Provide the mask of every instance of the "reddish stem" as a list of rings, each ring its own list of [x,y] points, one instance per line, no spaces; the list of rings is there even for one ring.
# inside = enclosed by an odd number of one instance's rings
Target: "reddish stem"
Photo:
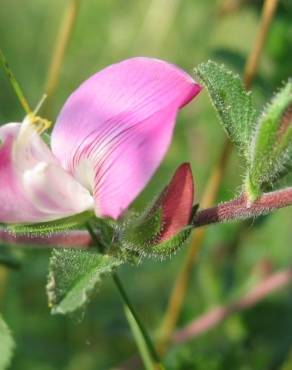
[[[92,244],[91,237],[87,231],[72,230],[61,232],[56,232],[49,235],[35,234],[28,234],[30,233],[20,235],[12,232],[6,229],[0,229],[0,242],[3,243],[12,244],[20,246],[30,245],[33,246],[41,246],[54,248],[58,247],[65,248],[75,248],[84,249],[89,248]]]
[[[244,296],[233,302],[224,306],[217,307],[204,314],[190,323],[185,327],[179,330],[173,335],[173,343],[182,343],[192,339],[210,330],[221,323],[235,312],[239,312],[253,306],[274,292],[292,282],[292,268],[277,272],[266,278],[253,288]]]
[[[195,217],[193,223],[194,227],[198,227],[208,225],[214,223],[233,221],[257,216],[267,214],[277,209],[292,205],[292,187],[264,194],[260,198],[250,205],[244,194],[235,199],[218,205],[214,207],[205,209],[198,212]],[[49,247],[80,248],[82,249],[91,247],[92,244],[90,234],[86,231],[68,230],[68,231],[52,233],[50,236],[39,234],[32,234],[18,235],[6,229],[0,229],[0,242],[19,245],[36,245]]]
[[[292,187],[268,193],[264,193],[262,196],[252,203],[249,202],[245,194],[242,195],[235,199],[218,205],[214,207],[205,209],[198,212],[194,218],[193,225],[196,227],[204,226],[209,224],[216,223],[240,220],[267,214],[277,209],[292,205]]]

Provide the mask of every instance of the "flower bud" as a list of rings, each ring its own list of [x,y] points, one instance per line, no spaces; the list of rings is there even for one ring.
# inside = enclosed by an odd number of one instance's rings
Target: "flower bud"
[[[187,162],[179,166],[169,184],[162,193],[153,208],[161,208],[161,217],[162,225],[159,237],[159,242],[165,241],[171,238],[189,224],[191,216],[194,196],[194,187],[193,178],[190,166]]]
[[[192,229],[190,225],[191,220],[194,195],[194,188],[193,177],[189,163],[183,163],[176,171],[170,182],[162,192],[151,207],[128,227],[123,236],[124,241],[128,250],[133,250],[143,255],[163,257],[178,249],[186,240],[190,234]]]

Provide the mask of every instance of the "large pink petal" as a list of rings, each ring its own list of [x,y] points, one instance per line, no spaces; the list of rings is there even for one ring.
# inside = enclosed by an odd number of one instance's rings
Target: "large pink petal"
[[[46,145],[41,139],[34,129],[27,122],[22,125],[18,123],[11,123],[0,127],[0,222],[5,223],[22,223],[47,221],[64,217],[79,213],[93,206],[93,201],[88,191],[77,182],[71,175],[67,173],[59,166],[57,161]]]
[[[71,173],[94,194],[97,216],[109,216],[116,219],[140,192],[149,180],[160,163],[170,144],[177,111],[199,93],[201,88],[190,76],[176,66],[159,60],[146,58],[133,58],[108,67],[93,76],[82,84],[69,98],[65,104],[57,120],[52,136],[52,150],[65,169]]]

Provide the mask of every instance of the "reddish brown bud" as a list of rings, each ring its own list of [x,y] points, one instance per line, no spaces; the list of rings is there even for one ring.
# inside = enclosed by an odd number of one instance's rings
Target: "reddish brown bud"
[[[155,205],[155,208],[160,207],[162,211],[162,229],[159,238],[159,242],[166,241],[178,233],[182,229],[189,224],[191,216],[194,197],[194,185],[192,172],[189,163],[184,163],[179,166],[169,184],[164,190]]]

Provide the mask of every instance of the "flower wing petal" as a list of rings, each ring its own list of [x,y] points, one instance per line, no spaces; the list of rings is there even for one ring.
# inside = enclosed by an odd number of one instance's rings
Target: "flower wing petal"
[[[21,133],[22,127],[20,123],[10,123],[0,127],[0,190],[0,222],[7,223],[18,223],[41,222],[66,217],[84,211],[92,206],[92,198],[86,189],[77,183],[75,179],[61,168],[47,146],[35,131],[30,132],[31,128],[28,127]]]
[[[69,98],[65,104],[57,120],[52,136],[52,150],[64,168],[74,175],[83,185],[93,192],[96,206],[96,213],[100,216],[109,216],[116,219],[141,191],[147,183],[160,163],[170,144],[177,111],[199,93],[201,87],[187,74],[176,66],[156,59],[144,58],[133,58],[108,67],[93,76],[83,83]]]

